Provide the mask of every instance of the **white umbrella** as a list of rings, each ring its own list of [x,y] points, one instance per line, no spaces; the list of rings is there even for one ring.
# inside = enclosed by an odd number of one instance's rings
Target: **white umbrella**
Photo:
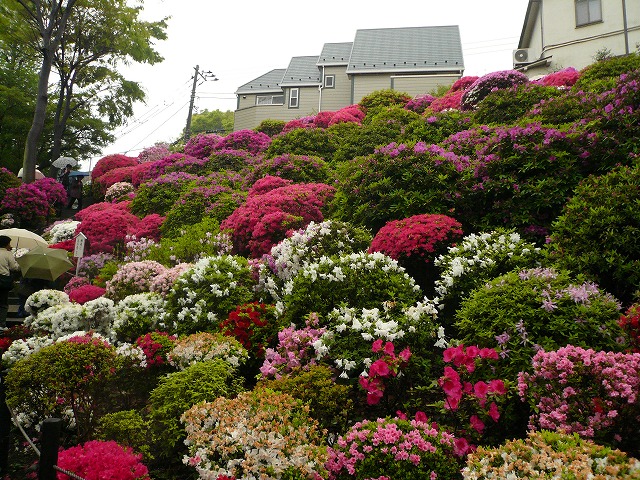
[[[78,162],[74,158],[70,157],[60,157],[54,161],[51,165],[59,169],[61,169],[65,167],[69,164],[73,166],[77,166]]]
[[[46,177],[45,176],[42,172],[37,169],[35,171],[35,179],[37,180],[41,179]],[[23,168],[21,168],[18,173],[17,176],[18,178],[22,178],[23,174]]]
[[[17,248],[26,248],[31,249],[39,246],[48,247],[48,242],[43,238],[37,234],[28,230],[19,228],[0,229],[0,235],[4,235],[11,238],[11,246]]]

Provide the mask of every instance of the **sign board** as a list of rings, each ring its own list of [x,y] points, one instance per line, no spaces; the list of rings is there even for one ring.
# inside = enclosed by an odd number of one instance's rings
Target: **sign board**
[[[85,244],[87,237],[81,232],[76,236],[75,240],[75,244],[74,248],[73,257],[80,258],[83,256]]]

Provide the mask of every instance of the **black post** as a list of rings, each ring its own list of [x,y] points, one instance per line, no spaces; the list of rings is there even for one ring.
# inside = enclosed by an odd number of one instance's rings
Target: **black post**
[[[0,371],[0,474],[5,476],[8,472],[8,457],[10,446],[11,416],[8,408],[6,404],[6,389],[4,375],[4,371]]]
[[[38,466],[38,480],[56,480],[56,472],[53,466],[57,464],[58,456],[58,451],[60,443],[60,438],[62,427],[62,420],[58,418],[49,418],[44,420],[41,426],[41,445],[40,460]]]

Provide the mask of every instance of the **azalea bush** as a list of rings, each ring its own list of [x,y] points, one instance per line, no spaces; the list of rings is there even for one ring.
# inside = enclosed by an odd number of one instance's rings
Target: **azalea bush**
[[[211,333],[203,332],[193,334],[178,338],[175,342],[172,350],[168,355],[168,363],[180,370],[183,370],[189,366],[199,362],[208,361],[215,359],[221,359],[235,368],[245,363],[248,357],[248,352],[236,339],[217,333],[213,334]]]
[[[184,147],[184,154],[198,158],[205,158],[209,156],[222,138],[220,135],[211,133],[200,133],[189,138]]]
[[[137,159],[141,164],[147,162],[151,162],[162,159],[171,154],[170,147],[168,143],[162,142],[158,142],[150,147],[145,147],[138,155]]]
[[[158,385],[151,393],[149,400],[150,411],[149,418],[154,440],[154,453],[158,459],[173,460],[181,458],[183,453],[187,453],[183,443],[188,432],[180,423],[181,415],[194,405],[215,398],[232,398],[242,391],[242,381],[237,377],[234,367],[220,359],[196,363],[178,372],[172,373],[161,378]]]
[[[194,333],[198,331],[217,330],[219,325],[235,307],[253,300],[254,279],[246,258],[237,256],[225,255],[213,257],[206,257],[196,262],[192,268],[188,270],[177,279],[172,289],[166,296],[165,312],[162,317],[162,322],[169,331],[183,334]]]
[[[68,292],[70,301],[75,302],[80,304],[84,304],[92,300],[94,300],[104,295],[106,291],[104,288],[97,286],[89,284],[85,284],[73,289]],[[79,278],[85,278],[83,277],[76,277]]]
[[[359,479],[357,480],[399,478],[421,480],[425,479],[446,478],[451,479],[460,478],[460,451],[461,441],[442,429],[429,423],[424,413],[411,420],[395,417],[357,422],[328,449],[329,457],[326,465],[331,480]]]
[[[157,276],[165,272],[166,268],[159,263],[151,260],[145,260],[138,262],[131,262],[123,264],[111,279],[106,282],[106,296],[116,301],[121,300],[127,296],[139,293],[149,292],[152,281]]]
[[[158,321],[163,311],[164,303],[162,296],[156,293],[147,292],[128,295],[121,299],[115,306],[115,318],[113,324],[113,330],[119,340],[123,341],[132,342],[137,338],[146,333],[155,330],[158,326]]]
[[[175,172],[177,173],[168,173],[143,183],[135,189],[135,197],[131,203],[131,212],[139,216],[155,213],[162,215],[167,213],[183,192],[192,187],[199,178],[199,176],[192,174]]]
[[[40,349],[12,366],[6,377],[7,393],[7,402],[14,410],[30,415],[33,427],[48,417],[57,417],[65,420],[66,427],[75,431],[79,439],[90,438],[94,430],[96,420],[104,406],[105,398],[102,391],[117,367],[117,357],[113,347],[100,340],[85,336],[72,338]]]
[[[51,244],[55,244],[66,240],[70,240],[74,238],[76,229],[80,222],[71,219],[65,220],[57,221],[47,227],[42,236]]]
[[[193,267],[193,264],[189,263],[179,263],[173,267],[167,269],[162,273],[156,276],[152,281],[150,287],[151,292],[159,294],[164,297],[170,292],[176,280],[185,272]]]
[[[629,340],[631,350],[636,353],[640,353],[640,304],[637,303],[630,306],[620,318],[619,324],[626,334]]]
[[[266,151],[271,142],[271,138],[264,133],[251,130],[237,130],[220,139],[220,140],[215,146],[215,150],[235,149],[236,150],[245,150],[254,155]]]
[[[25,309],[31,316],[35,316],[40,312],[52,306],[70,302],[67,293],[58,290],[48,289],[43,289],[34,293],[28,297],[25,303]]]
[[[576,281],[565,271],[546,268],[534,268],[505,274],[490,281],[484,286],[474,291],[462,304],[456,315],[455,325],[463,342],[489,348],[498,347],[504,360],[496,368],[503,379],[515,381],[519,371],[531,371],[531,358],[540,349],[553,350],[570,344],[588,348],[617,351],[623,350],[625,342],[624,334],[618,324],[620,305],[612,296],[602,291],[593,283]]]
[[[114,260],[114,256],[109,253],[102,252],[84,256],[78,259],[78,275],[90,279],[92,279],[96,277],[107,262]]]
[[[183,459],[185,464],[193,467],[203,476],[222,478],[268,478],[277,479],[300,478],[321,478],[325,473],[326,452],[322,432],[315,421],[309,417],[309,408],[289,395],[264,389],[241,393],[235,398],[219,397],[215,400],[201,403],[190,408],[182,417],[187,434],[186,442],[189,447],[189,456]]]
[[[6,189],[4,197],[0,201],[0,213],[5,214],[10,214],[19,221],[19,227],[27,229],[37,229],[42,228],[53,215],[54,211],[46,193],[41,190],[34,184],[22,184],[17,187]]]
[[[533,373],[520,373],[518,380],[518,389],[521,398],[532,406],[534,410],[529,423],[531,429],[543,429],[573,433],[601,444],[618,447],[633,455],[640,455],[637,440],[640,431],[637,423],[640,416],[640,353],[627,354],[618,352],[597,351],[569,345],[554,351],[539,351],[533,358]]]
[[[108,172],[117,168],[136,166],[139,163],[137,159],[120,154],[114,154],[100,158],[91,171],[91,176],[92,184],[99,178]]]
[[[45,194],[48,202],[52,205],[56,204],[63,205],[67,203],[67,192],[62,184],[55,179],[47,177],[43,177],[45,178],[37,179],[32,184]]]
[[[113,441],[105,441],[94,440],[62,450],[58,454],[57,467],[69,471],[87,480],[100,480],[106,478],[117,480],[150,480],[147,467],[141,462],[142,454],[135,454],[131,448],[124,447]],[[65,480],[73,478],[61,472],[57,472],[57,480]]]
[[[177,337],[166,332],[156,331],[144,334],[136,339],[135,345],[141,349],[145,357],[145,367],[149,368],[160,367],[164,365],[168,365],[168,356],[175,344]]]
[[[140,219],[122,208],[118,208],[117,205],[123,205],[124,201],[118,204],[107,204],[115,206],[110,208],[96,209],[90,212],[84,212],[81,220],[81,224],[77,227],[77,233],[81,232],[87,237],[88,241],[87,247],[88,253],[112,253],[123,247],[124,242],[126,235],[135,231],[139,225]]]
[[[480,287],[489,280],[507,273],[512,270],[535,267],[543,258],[541,249],[534,244],[525,240],[514,230],[499,229],[490,232],[474,233],[466,236],[454,246],[449,247],[448,252],[435,258],[433,263],[439,273],[439,277],[435,282],[435,290],[441,312],[439,318],[450,324],[454,313],[458,308],[463,298],[471,294],[473,290]]]
[[[435,100],[435,96],[428,94],[421,94],[423,95],[418,95],[413,98],[405,104],[404,108],[415,112],[420,114],[424,112],[429,105]]]
[[[257,180],[268,175],[275,176],[291,180],[295,183],[329,183],[329,171],[326,163],[322,158],[315,156],[285,154],[271,158],[263,159],[254,163],[247,176],[247,185],[252,185]]]
[[[437,277],[433,264],[434,259],[446,252],[448,248],[456,244],[462,237],[463,233],[461,224],[451,216],[436,214],[422,214],[399,220],[393,220],[385,224],[376,234],[372,240],[369,252],[380,252],[398,261],[419,284],[427,294],[433,292],[433,283]]]
[[[466,89],[461,101],[461,110],[467,110],[474,109],[486,96],[496,89],[503,89],[530,82],[528,77],[523,73],[513,70],[506,70],[489,73],[479,78]]]
[[[234,247],[234,252],[239,255],[249,255],[255,258],[269,252],[271,248],[285,237],[287,231],[301,228],[313,221],[322,221],[324,217],[323,212],[327,203],[332,199],[334,188],[327,184],[295,184],[274,189],[262,194],[252,195],[247,198],[246,203],[237,208],[233,213],[220,224],[221,230],[231,230]]]
[[[130,182],[126,181],[117,182],[108,187],[106,190],[104,198],[106,202],[117,202],[126,197],[134,191],[134,187]]]
[[[467,464],[462,473],[464,480],[474,480],[498,478],[590,478],[615,479],[620,478],[635,479],[640,478],[640,464],[636,459],[630,458],[623,452],[595,444],[576,435],[569,435],[545,430],[538,432],[530,432],[525,439],[516,439],[508,441],[502,446],[491,448],[480,447],[467,458]]]
[[[266,348],[275,342],[277,333],[280,326],[276,319],[275,306],[273,305],[256,302],[251,302],[243,305],[239,305],[236,309],[230,312],[227,319],[221,322],[220,327],[221,332],[236,339],[250,354],[250,358],[259,361],[264,358]]]

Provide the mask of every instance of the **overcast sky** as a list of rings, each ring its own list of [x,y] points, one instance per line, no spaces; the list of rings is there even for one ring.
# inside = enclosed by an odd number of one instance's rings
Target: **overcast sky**
[[[105,149],[102,154],[123,153],[136,157],[141,149],[160,141],[170,142],[176,139],[186,124],[194,67],[199,64],[201,71],[211,71],[219,81],[209,80],[198,85],[194,111],[212,110],[235,111],[236,101],[234,93],[238,87],[275,68],[286,68],[292,56],[320,55],[324,43],[352,42],[358,29],[458,25],[460,29],[466,75],[479,75],[512,68],[512,51],[517,47],[528,0],[490,0],[483,2],[471,0],[368,0],[327,0],[312,2],[289,0],[280,0],[276,2],[196,0],[145,0],[143,19],[154,20],[169,16],[166,41],[158,42],[156,47],[165,60],[153,66],[135,65],[121,69],[126,78],[140,82],[147,93],[147,103],[136,105],[134,118],[116,132],[117,141]],[[98,157],[91,160],[93,167]]]

